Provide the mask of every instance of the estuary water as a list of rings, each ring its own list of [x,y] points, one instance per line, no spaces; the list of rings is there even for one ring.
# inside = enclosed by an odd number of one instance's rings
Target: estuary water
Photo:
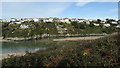
[[[63,37],[56,37],[58,38],[54,37],[56,38],[52,38],[37,40],[23,41],[18,41],[4,42],[0,42],[0,53],[12,53],[21,52],[30,51],[43,50],[48,49],[46,48],[57,46],[61,44],[57,44],[60,42],[53,42],[52,39],[56,39],[65,38]],[[88,37],[88,35],[84,36],[73,36],[76,37]],[[100,36],[99,34],[98,36]]]
[[[32,40],[30,41],[21,41],[7,42],[3,42],[1,43],[0,41],[0,44],[2,44],[0,49],[0,53],[9,53],[20,52],[31,51],[40,50],[44,50],[48,47],[50,47],[48,45],[50,44],[47,44],[39,42],[41,40]]]

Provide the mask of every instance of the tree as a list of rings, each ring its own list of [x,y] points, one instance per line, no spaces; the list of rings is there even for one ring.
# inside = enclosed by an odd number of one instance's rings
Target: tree
[[[97,22],[100,23],[102,21],[99,19],[97,19]]]
[[[79,28],[79,25],[77,21],[74,21],[70,23],[76,28]]]
[[[85,24],[80,24],[80,28],[79,26],[80,29],[85,29],[86,28]]]

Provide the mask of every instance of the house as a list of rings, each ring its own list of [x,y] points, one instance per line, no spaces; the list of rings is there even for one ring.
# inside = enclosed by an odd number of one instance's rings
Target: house
[[[88,19],[88,21],[92,22],[93,20],[92,19]]]
[[[49,22],[53,22],[53,18],[49,18],[49,20],[48,18]]]
[[[100,23],[105,24],[106,22],[105,21],[101,21]]]
[[[20,25],[20,28],[24,29],[29,27],[30,26],[23,24],[25,25]]]
[[[71,24],[70,20],[68,18],[64,18],[64,22],[68,24]]]
[[[23,22],[18,21],[20,22],[11,22],[12,24],[16,23],[17,24],[21,24]]]
[[[113,24],[119,24],[115,21],[110,22]]]
[[[84,22],[84,20],[78,20],[78,23]]]
[[[11,18],[12,23],[13,22],[17,21],[17,19],[13,18]]]
[[[66,23],[69,24],[71,23],[70,20],[71,19],[66,18],[61,18],[55,21]]]
[[[91,23],[89,21],[85,21],[87,22],[85,23],[89,25]]]
[[[35,22],[39,22],[39,19],[38,18],[34,18],[33,21]]]
[[[93,23],[94,26],[99,26],[100,24]]]
[[[103,26],[108,27],[112,26],[109,24],[103,24]]]
[[[120,24],[116,26],[116,28],[120,28]]]
[[[44,21],[42,22],[53,22],[53,18],[46,18],[42,20]]]

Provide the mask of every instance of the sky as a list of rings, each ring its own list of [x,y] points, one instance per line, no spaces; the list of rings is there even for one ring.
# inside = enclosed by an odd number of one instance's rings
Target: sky
[[[4,19],[17,18],[42,18],[49,17],[70,18],[83,18],[96,19],[100,18],[98,19],[103,19],[110,18],[117,19],[118,17],[118,2],[2,2],[2,11],[0,11],[1,14],[2,12],[2,17],[0,17],[0,18]]]

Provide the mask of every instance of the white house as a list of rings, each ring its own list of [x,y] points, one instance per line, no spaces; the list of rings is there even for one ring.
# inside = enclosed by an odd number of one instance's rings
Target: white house
[[[71,21],[78,21],[78,19],[76,18],[72,18]]]
[[[120,25],[117,25],[116,28],[120,28]]]
[[[100,24],[93,23],[94,26],[99,26]]]
[[[106,22],[105,21],[101,21],[100,23],[105,24]]]
[[[33,21],[35,22],[39,22],[39,19],[38,18],[34,18]]]
[[[14,22],[17,20],[15,18],[11,18],[11,21]]]
[[[68,18],[65,18],[64,21],[68,24],[70,24],[71,23]]]
[[[30,26],[23,24],[25,25],[20,25],[20,28],[24,29],[29,27]]]
[[[58,22],[64,22],[68,24],[70,24],[71,23],[69,19],[67,18],[62,18],[58,20],[60,21]]]
[[[119,24],[117,22],[113,21],[110,23],[115,24]]]
[[[85,21],[87,22],[85,23],[89,25],[91,23],[89,21]]]
[[[49,20],[49,22],[53,22],[53,18],[49,18],[48,22]]]
[[[53,22],[53,18],[45,18],[47,19],[43,19],[43,22]]]
[[[109,24],[103,24],[103,26],[108,27],[112,26]]]
[[[84,22],[84,20],[78,20],[78,23]]]
[[[20,24],[23,22],[12,22],[13,25],[13,23]]]

